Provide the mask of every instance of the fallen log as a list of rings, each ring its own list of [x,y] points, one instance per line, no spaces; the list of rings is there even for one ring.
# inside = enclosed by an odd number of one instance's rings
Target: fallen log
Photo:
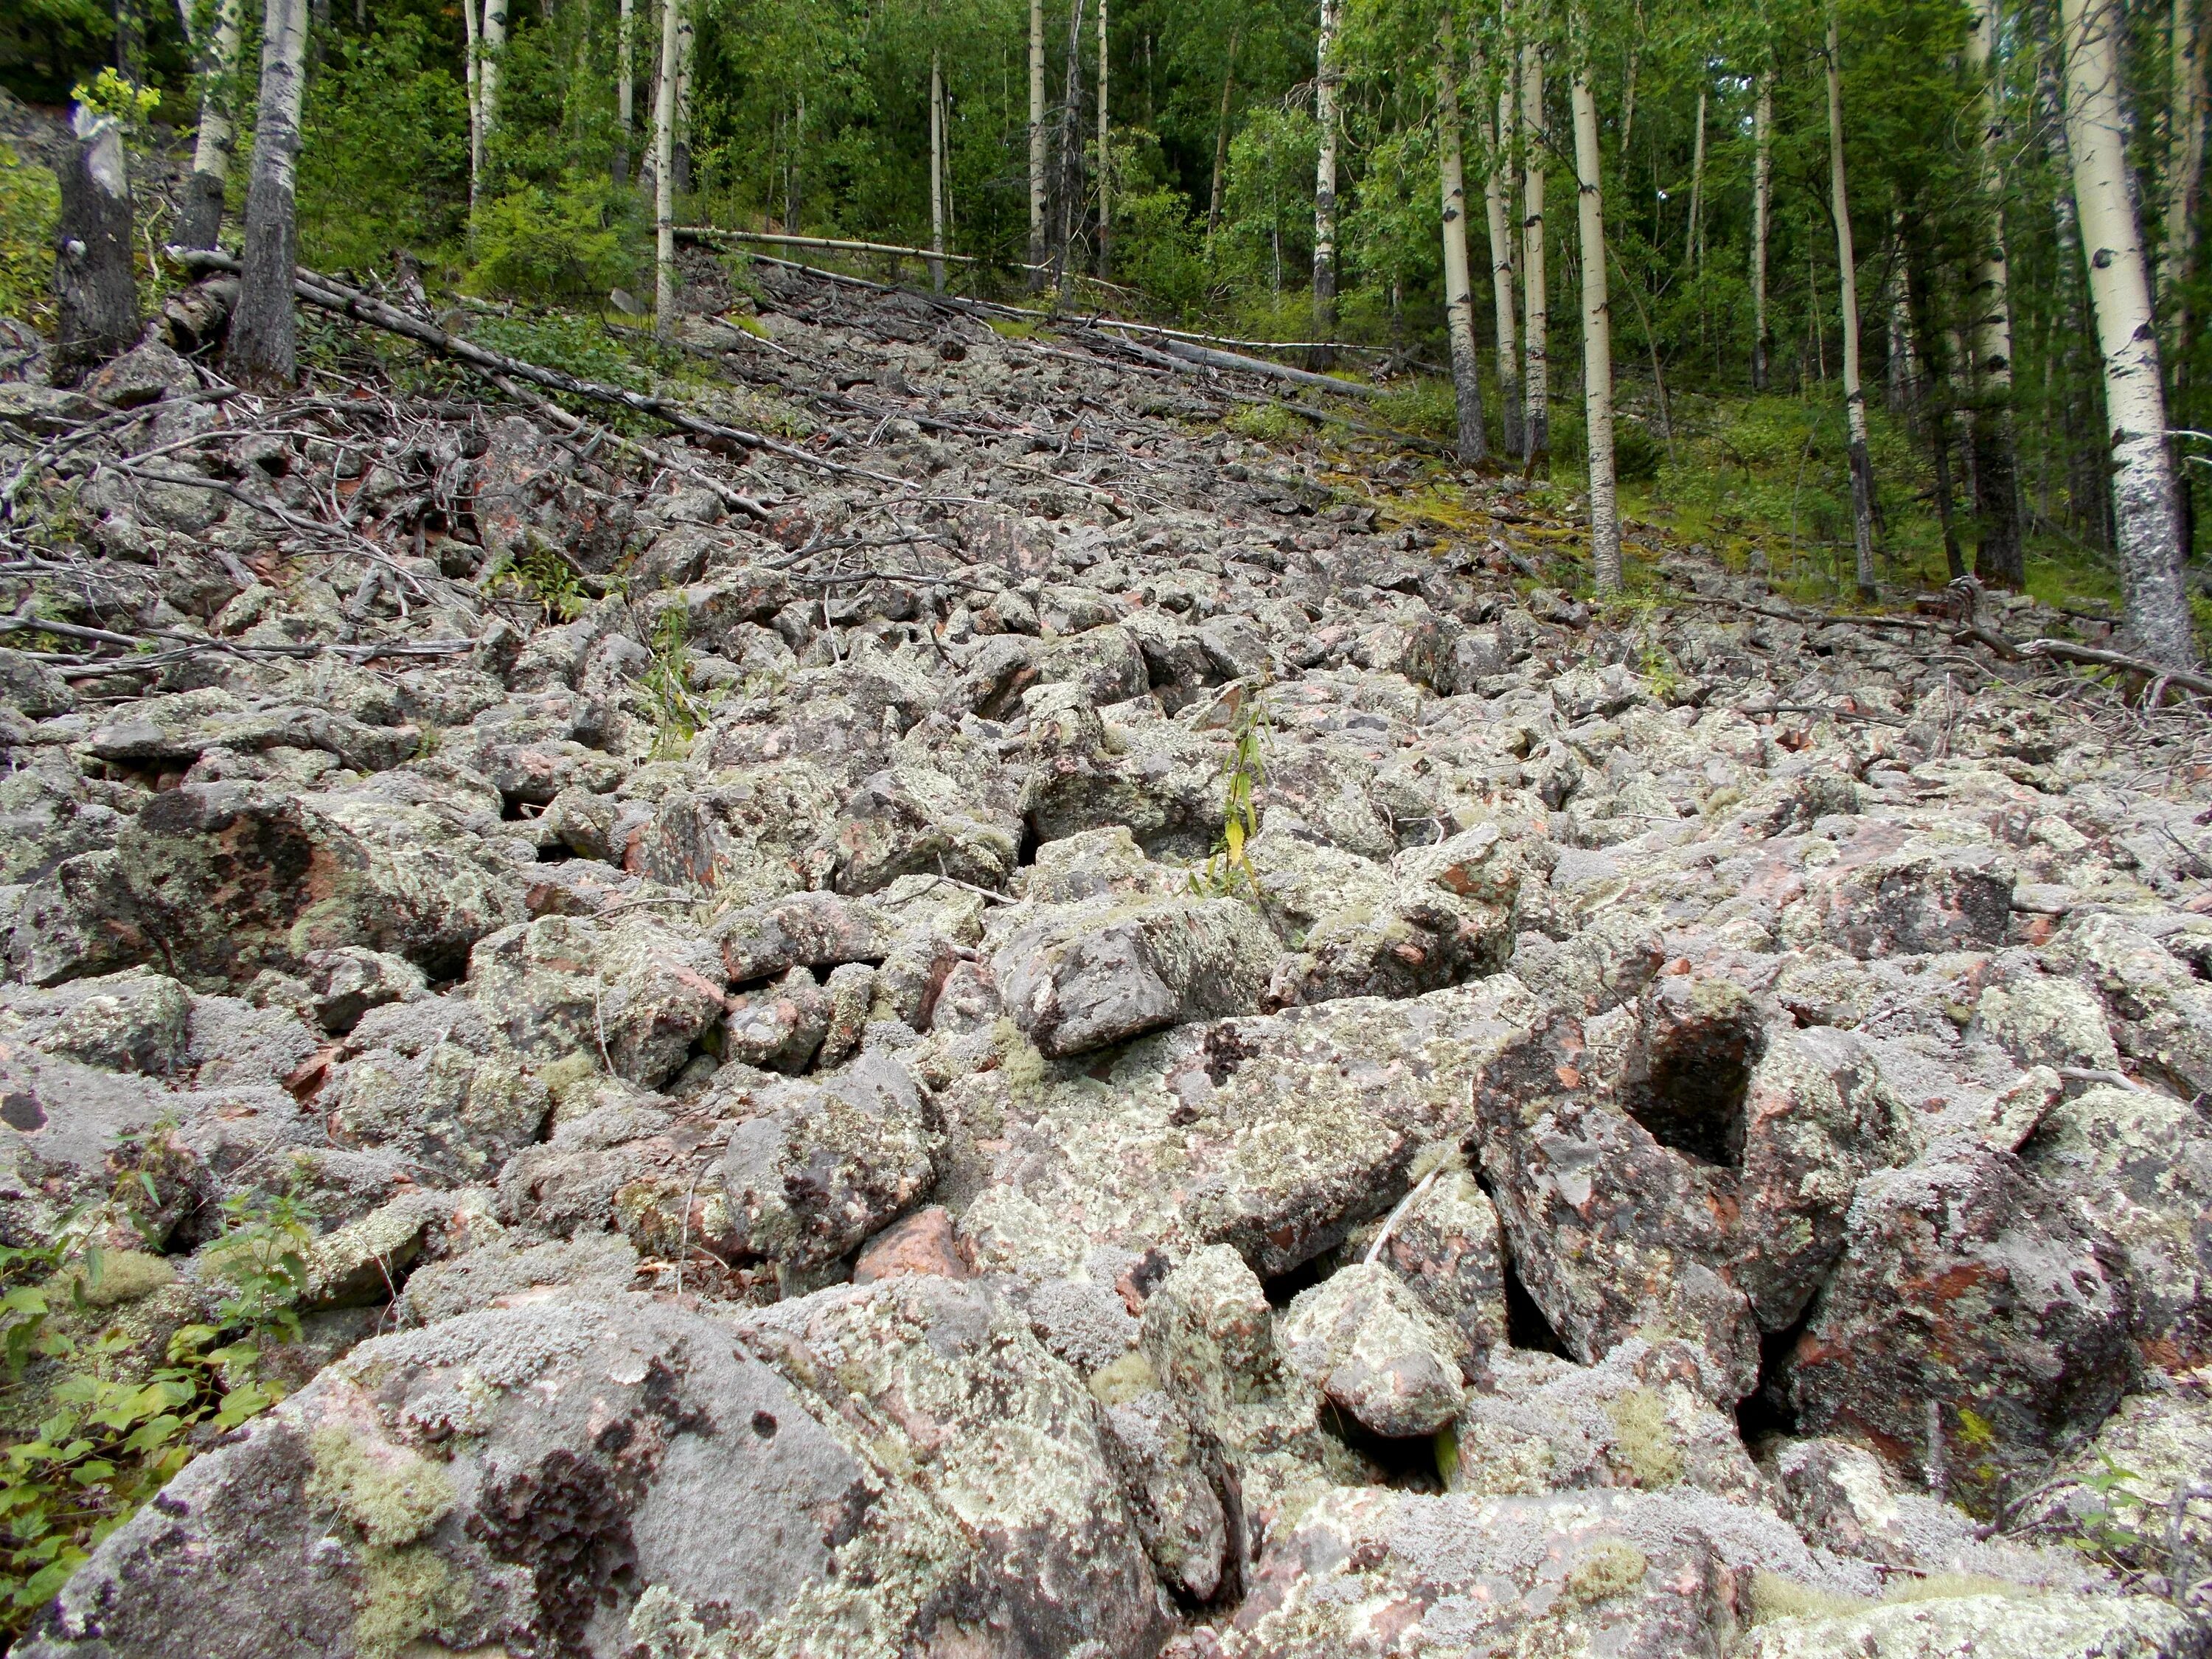
[[[765,451],[822,471],[858,476],[905,489],[914,487],[908,480],[828,459],[762,434],[700,417],[666,398],[586,380],[495,351],[402,312],[349,287],[302,268],[295,268],[295,292],[297,297],[316,307],[414,341],[489,378],[504,375],[556,392],[622,407],[697,436],[750,450]],[[185,270],[237,273],[239,261],[219,251],[170,248],[165,253]]]
[[[2020,657],[2039,658],[2084,665],[2106,667],[2138,675],[2155,684],[2161,681],[2212,696],[2212,678],[2123,653],[2051,638],[2039,638],[2021,642],[2015,647]]]

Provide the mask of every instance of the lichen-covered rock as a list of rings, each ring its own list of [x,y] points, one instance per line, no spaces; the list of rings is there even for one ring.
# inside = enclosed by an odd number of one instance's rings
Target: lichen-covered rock
[[[1962,1595],[1831,1616],[1783,1618],[1753,1629],[1738,1652],[1747,1659],[1940,1659],[1970,1652],[1978,1659],[2191,1659],[2202,1650],[2202,1636],[2182,1609],[2146,1596],[2106,1599]]]
[[[1236,1576],[1240,1563],[1231,1547],[1231,1525],[1242,1526],[1241,1502],[1224,1503],[1225,1466],[1219,1452],[1180,1401],[1140,1377],[1101,1376],[1091,1386],[1104,1404],[1103,1442],[1121,1480],[1122,1491],[1144,1545],[1163,1583],[1194,1602],[1212,1601]]]
[[[1166,1026],[1255,1010],[1279,946],[1250,907],[1237,899],[1182,897],[1126,903],[1105,899],[1048,911],[1012,934],[997,952],[993,966],[1000,993],[1013,1019],[1041,1052],[1054,1057],[1079,1054]]]
[[[284,793],[256,784],[189,783],[155,796],[119,831],[114,849],[65,859],[32,889],[15,922],[9,957],[27,980],[41,985],[148,962],[206,989],[247,981],[265,967],[296,972],[310,951],[356,944],[403,957],[439,978],[458,977],[476,940],[523,917],[522,884],[513,866],[471,836],[458,836],[430,810],[377,795]]]
[[[1380,1237],[1379,1263],[1405,1280],[1417,1299],[1452,1333],[1467,1379],[1473,1381],[1492,1347],[1507,1340],[1510,1320],[1505,1297],[1506,1267],[1498,1212],[1479,1183],[1462,1166],[1432,1171],[1389,1218],[1387,1235],[1380,1228],[1356,1230],[1346,1240],[1346,1251],[1364,1253]]]
[[[738,987],[781,975],[796,965],[810,968],[883,960],[896,929],[873,904],[831,893],[810,891],[736,910],[718,920],[708,934],[720,951],[728,981]]]
[[[1200,1635],[1194,1651],[1215,1659],[1373,1659],[1431,1651],[1722,1656],[1731,1650],[1747,1606],[1750,1549],[1712,1532],[1713,1514],[1667,1496],[1628,1492],[1499,1498],[1421,1495],[1373,1489],[1335,1492],[1318,1500],[1289,1532],[1271,1539],[1256,1563],[1245,1599],[1228,1626]],[[1788,1546],[1777,1537],[1766,1547],[1780,1554]]]
[[[1442,1324],[1395,1274],[1380,1266],[1361,1264],[1343,1268],[1293,1300],[1283,1321],[1279,1340],[1290,1363],[1333,1403],[1368,1430],[1388,1438],[1432,1434],[1455,1419],[1465,1397],[1460,1376],[1462,1355],[1454,1333]]]
[[[165,1078],[187,1067],[191,1059],[191,1000],[184,985],[149,969],[138,968],[118,974],[77,981],[44,992],[21,987],[0,988],[0,1040],[20,1037],[45,1053],[108,1070]]]
[[[974,1286],[918,1275],[829,1291],[746,1316],[738,1327],[742,1346],[775,1365],[866,1472],[865,1492],[811,1520],[836,1539],[837,1577],[809,1589],[799,1610],[764,1626],[755,1640],[793,1652],[964,1651],[998,1659],[1045,1653],[1152,1656],[1167,1632],[1162,1595],[1106,1449],[1097,1401],[1078,1377],[1039,1346],[1021,1316]]]
[[[469,994],[501,1041],[519,1054],[542,1064],[578,1054],[601,1055],[614,1073],[648,1088],[666,1081],[686,1062],[695,1043],[722,1018],[726,1010],[722,957],[709,942],[674,931],[641,914],[605,923],[580,918],[549,917],[489,936],[471,952]]]
[[[489,1179],[511,1153],[537,1139],[552,1109],[546,1085],[499,1044],[474,1003],[440,999],[386,1005],[364,1017],[352,1034],[356,1054],[332,1069],[317,1099],[333,1141],[343,1147],[391,1148],[437,1179],[459,1183]]]
[[[793,1073],[805,1070],[828,1034],[831,1016],[830,1000],[806,968],[793,966],[780,981],[728,997],[720,1031],[721,1053],[731,1060]]]
[[[1757,1503],[1764,1496],[1760,1478],[1745,1451],[1735,1421],[1708,1401],[1700,1377],[1703,1353],[1675,1341],[1657,1346],[1632,1337],[1614,1348],[1595,1367],[1583,1367],[1541,1353],[1508,1349],[1493,1355],[1486,1386],[1470,1393],[1455,1430],[1449,1478],[1451,1489],[1480,1496],[1534,1496],[1550,1492],[1610,1486],[1658,1491],[1679,1486],[1700,1489],[1731,1501]]]
[[[2135,1340],[2146,1364],[2175,1371],[2212,1362],[2212,1129],[2200,1112],[2160,1091],[2099,1085],[2051,1109],[2022,1152],[2023,1159],[2086,1223],[2114,1240],[2130,1294]]]
[[[613,1657],[629,1604],[650,1584],[750,1621],[798,1616],[836,1571],[836,1516],[867,1510],[871,1477],[769,1366],[743,1355],[719,1322],[626,1297],[482,1314],[363,1345],[229,1445],[202,1460],[108,1541],[50,1612],[25,1650],[43,1655],[201,1656],[219,1629],[229,1651],[263,1659],[393,1655],[420,1638],[461,1650],[490,1645]]]
[[[1138,1255],[1157,1247],[1176,1260],[1201,1244],[1229,1243],[1265,1274],[1282,1273],[1341,1243],[1354,1226],[1385,1212],[1408,1186],[1408,1172],[1421,1150],[1464,1135],[1471,1127],[1470,1080],[1482,1062],[1518,1034],[1533,1009],[1516,981],[1504,975],[1402,1002],[1352,999],[1265,1017],[1182,1028],[1120,1050],[1103,1079],[1030,1057],[963,1079],[937,1097],[948,1132],[948,1179],[971,1195],[959,1212],[981,1266],[1073,1274],[1102,1246]]]
[[[2140,1065],[2156,1070],[2183,1098],[2193,1098],[2212,1086],[2212,996],[2185,965],[2160,944],[2113,915],[2088,915],[2052,942],[2050,954],[2071,966],[2100,994],[2114,1021],[2113,1033],[2120,1048]]]
[[[2012,1522],[2016,1531],[2031,1539],[2089,1545],[2137,1571],[2170,1577],[2178,1571],[2199,1576],[2212,1550],[2212,1494],[2206,1492],[2207,1470],[2212,1470],[2212,1370],[2197,1369],[2169,1379],[2160,1392],[2128,1395],[2106,1421],[2093,1440],[2063,1461],[2052,1480],[2035,1493]]]
[[[1717,1360],[1730,1400],[1750,1392],[1757,1372],[1759,1329],[1785,1329],[1796,1318],[1843,1247],[1845,1215],[1860,1177],[1905,1150],[1909,1129],[1901,1103],[1882,1084],[1863,1043],[1844,1032],[1771,1029],[1745,992],[1729,981],[1672,974],[1654,981],[1635,1006],[1584,1021],[1558,1013],[1481,1073],[1476,1082],[1482,1164],[1528,1291],[1577,1357],[1593,1361],[1629,1334],[1665,1333],[1703,1344]]]
[[[731,1132],[718,1179],[727,1197],[732,1243],[745,1255],[797,1273],[826,1267],[921,1200],[934,1181],[933,1135],[913,1077],[896,1058],[870,1051],[843,1073],[811,1084],[794,1083],[757,1091],[749,1109],[756,1114]]]
[[[1789,1362],[1789,1391],[1803,1429],[1860,1434],[1902,1468],[1946,1479],[1955,1498],[1984,1513],[1996,1503],[2002,1482],[2036,1471],[2064,1441],[2094,1431],[2118,1401],[2131,1370],[2130,1299],[2112,1244],[2014,1157],[1976,1144],[1945,1142],[1908,1167],[1869,1176],[1852,1206],[1844,1253]]]

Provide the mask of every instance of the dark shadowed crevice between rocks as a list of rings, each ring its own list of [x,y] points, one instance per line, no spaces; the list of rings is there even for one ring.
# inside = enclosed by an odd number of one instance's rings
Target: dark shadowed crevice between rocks
[[[1324,1252],[1263,1281],[1263,1290],[1269,1305],[1279,1311],[1286,1309],[1298,1294],[1320,1284],[1330,1275],[1329,1253]]]
[[[1746,1109],[1753,1072],[1763,1050],[1763,1035],[1755,1019],[1727,1016],[1686,1021],[1666,1032],[1642,1066],[1632,1066],[1621,1089],[1622,1105],[1660,1144],[1705,1164],[1732,1169],[1741,1168],[1747,1128]]]
[[[1377,1484],[1395,1490],[1436,1493],[1445,1490],[1438,1464],[1437,1436],[1423,1435],[1394,1437],[1376,1434],[1326,1400],[1321,1406],[1319,1420],[1323,1430],[1374,1467],[1382,1478]]]
[[[1747,1450],[1756,1458],[1767,1443],[1778,1437],[1794,1436],[1798,1432],[1797,1415],[1789,1396],[1789,1364],[1812,1319],[1812,1305],[1809,1302],[1805,1313],[1787,1329],[1761,1333],[1759,1368],[1754,1389],[1737,1402],[1735,1413],[1739,1433]]]
[[[1528,1289],[1517,1269],[1510,1234],[1501,1228],[1498,1241],[1504,1296],[1507,1315],[1507,1341],[1513,1348],[1544,1352],[1571,1360],[1575,1358]],[[1477,1158],[1470,1158],[1468,1166],[1480,1189],[1496,1206],[1498,1199],[1493,1182]]]

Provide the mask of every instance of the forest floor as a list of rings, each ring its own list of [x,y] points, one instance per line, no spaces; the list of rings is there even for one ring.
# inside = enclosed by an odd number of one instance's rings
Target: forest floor
[[[1,379],[0,1274],[9,1284],[7,1577],[43,1592],[92,1552],[15,1653],[199,1659],[254,1630],[272,1656],[554,1652],[648,1659],[932,1653],[1362,1659],[1483,1644],[1523,1653],[2197,1655],[2212,1597],[2212,726],[2185,690],[2059,663],[2111,629],[2034,598],[1895,585],[1875,610],[1817,606],[1683,504],[1633,512],[1626,597],[1587,594],[1585,530],[1569,494],[1379,434],[1406,407],[1180,362],[1085,319],[1033,320],[762,259],[735,268],[693,253],[681,331],[384,291],[346,302],[514,358],[503,376],[307,307],[300,391],[259,397],[213,375],[224,283],[177,288],[151,340],[74,389]],[[525,364],[586,376],[632,399],[532,391]]]

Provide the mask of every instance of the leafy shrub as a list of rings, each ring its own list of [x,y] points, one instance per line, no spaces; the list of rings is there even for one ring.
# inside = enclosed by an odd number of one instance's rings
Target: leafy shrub
[[[464,230],[468,203],[467,113],[465,88],[442,64],[446,49],[420,18],[398,15],[368,37],[338,37],[335,57],[308,81],[298,198],[302,263],[331,270],[386,264],[397,249],[426,252],[451,246]]]
[[[571,170],[553,190],[536,185],[521,185],[479,207],[473,227],[475,264],[466,284],[473,290],[542,301],[600,295],[632,278],[636,264],[625,248],[618,217],[631,198],[600,175]]]
[[[58,186],[51,170],[23,161],[11,145],[0,140],[0,315],[21,319],[44,331],[53,325],[53,240],[58,212]]]
[[[295,1304],[307,1275],[301,1253],[313,1237],[308,1217],[289,1194],[270,1199],[240,1194],[223,1206],[227,1231],[210,1249],[230,1291],[216,1306],[217,1324],[188,1323],[167,1338],[159,1364],[148,1365],[128,1321],[106,1318],[103,1310],[165,1282],[167,1270],[157,1258],[104,1249],[101,1242],[133,1221],[137,1185],[159,1201],[149,1175],[123,1177],[108,1201],[73,1214],[51,1244],[0,1249],[0,1299],[8,1378],[0,1393],[12,1417],[40,1411],[29,1431],[0,1453],[0,1640],[12,1641],[95,1547],[179,1472],[210,1436],[230,1430],[276,1402],[282,1389],[258,1375],[262,1341],[299,1335]]]

